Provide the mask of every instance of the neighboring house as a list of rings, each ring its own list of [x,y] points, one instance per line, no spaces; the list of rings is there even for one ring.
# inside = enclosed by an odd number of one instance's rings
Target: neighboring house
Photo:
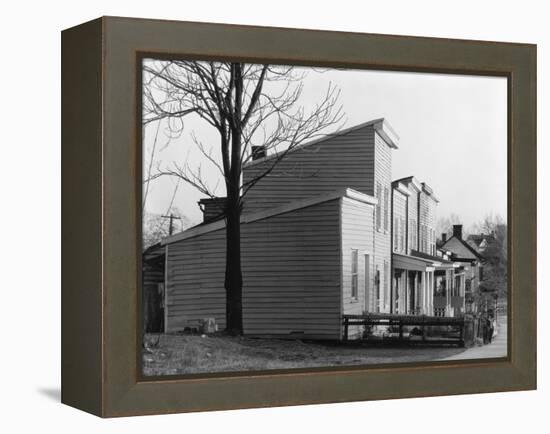
[[[392,229],[392,272],[393,282],[392,299],[393,313],[402,314],[446,316],[457,316],[465,313],[464,273],[460,262],[455,261],[453,256],[437,249],[435,227],[436,209],[439,202],[431,187],[411,176],[394,181],[392,185],[393,224]]]
[[[448,267],[436,255],[434,223],[435,224],[436,207],[439,201],[435,196],[432,189],[425,183],[421,183],[413,176],[397,180],[392,183],[392,301],[391,313],[434,315],[434,295],[435,275],[439,267]]]
[[[482,275],[482,262],[483,256],[474,249],[462,236],[463,225],[453,225],[453,234],[448,240],[443,233],[440,249],[445,252],[449,253],[453,261],[461,265],[455,272],[452,291],[458,305],[461,297],[465,298],[464,307],[464,312],[470,312],[476,308],[473,303],[475,295],[479,288]]]
[[[494,248],[498,243],[495,236],[494,232],[487,234],[482,233],[480,234],[472,234],[467,237],[466,241],[474,250],[485,258],[492,257],[491,255],[496,255],[499,251]]]
[[[143,330],[148,333],[155,332],[164,332],[164,295],[165,273],[165,247],[158,243],[149,247],[143,252],[142,271],[142,279],[143,323]]]

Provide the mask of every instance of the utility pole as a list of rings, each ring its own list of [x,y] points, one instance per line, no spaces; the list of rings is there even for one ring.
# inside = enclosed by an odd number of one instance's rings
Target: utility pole
[[[171,213],[169,214],[171,215],[163,215],[162,218],[167,218],[170,220],[169,225],[169,235],[171,236],[173,233],[173,221],[174,219],[179,220],[181,220],[181,217],[176,216]]]

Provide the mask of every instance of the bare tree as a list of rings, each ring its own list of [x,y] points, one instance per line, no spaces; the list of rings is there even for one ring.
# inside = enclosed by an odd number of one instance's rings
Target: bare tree
[[[169,219],[165,218],[165,214],[158,214],[147,212],[143,212],[143,230],[142,234],[143,244],[143,250],[159,242],[164,238],[170,235],[169,232]],[[171,213],[177,219],[175,224],[178,230],[183,230],[191,225],[189,218],[184,215],[178,208],[172,208]]]
[[[219,141],[217,152],[207,147],[193,134],[192,140],[205,159],[217,168],[226,191],[224,215],[226,223],[226,262],[225,277],[227,330],[233,334],[242,334],[242,283],[240,229],[240,214],[245,194],[261,179],[268,175],[281,160],[293,149],[306,141],[321,135],[330,127],[337,127],[343,118],[341,107],[337,106],[339,91],[330,84],[318,103],[309,112],[298,104],[302,94],[304,73],[292,67],[226,62],[175,61],[146,61],[143,66],[144,76],[144,96],[143,119],[144,124],[163,120],[167,121],[171,134],[176,137],[184,131],[184,118],[193,115],[197,116],[218,133]],[[215,197],[216,186],[212,186],[203,174],[200,165],[192,168],[188,161],[181,164],[174,162],[170,166],[161,168],[151,177],[174,176],[187,182],[209,197]],[[265,152],[275,155],[262,173],[242,184],[242,167],[252,159],[254,146],[262,146]],[[270,91],[265,88],[269,83]]]
[[[437,222],[436,225],[437,236],[440,237],[443,233],[447,234],[447,238],[451,237],[453,233],[453,225],[457,224],[461,224],[461,219],[457,213],[452,213],[445,217],[440,217]]]

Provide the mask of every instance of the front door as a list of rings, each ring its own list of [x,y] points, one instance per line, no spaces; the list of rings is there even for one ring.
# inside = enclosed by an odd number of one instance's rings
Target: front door
[[[375,312],[380,312],[380,271],[377,267],[375,274]]]
[[[409,301],[408,312],[410,314],[414,314],[415,312],[416,299],[415,286],[415,272],[409,270],[408,275],[408,294],[409,292],[408,301]]]

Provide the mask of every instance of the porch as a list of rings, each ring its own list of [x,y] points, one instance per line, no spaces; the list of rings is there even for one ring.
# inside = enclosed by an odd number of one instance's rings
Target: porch
[[[392,256],[392,282],[391,305],[391,314],[402,315],[433,315],[433,300],[434,276],[435,267],[434,269],[432,260],[394,253]]]

